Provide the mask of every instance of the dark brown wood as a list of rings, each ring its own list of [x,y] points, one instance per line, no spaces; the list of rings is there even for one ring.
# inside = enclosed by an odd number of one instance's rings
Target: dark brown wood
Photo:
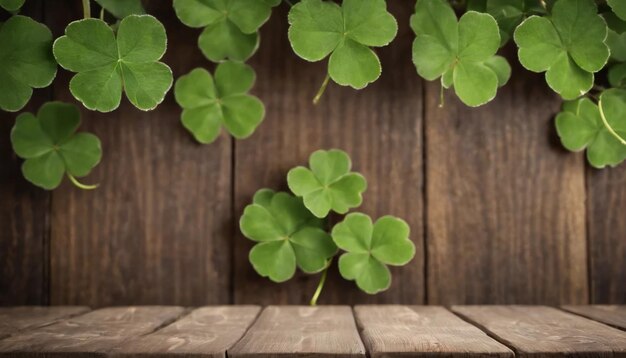
[[[626,256],[626,221],[623,214],[626,203],[626,164],[618,168],[598,170],[588,168],[587,177],[587,208],[589,239],[589,250],[591,270],[591,297],[592,303],[601,304],[626,304],[626,266],[623,261]]]
[[[626,332],[571,314],[550,307],[538,306],[453,306],[452,310],[466,319],[488,331],[492,336],[515,350],[517,357],[547,358],[552,357],[624,357],[626,353]]]
[[[233,358],[243,357],[250,358],[302,357],[365,357],[365,349],[358,333],[350,306],[320,306],[316,307],[304,306],[270,306],[264,309],[257,320],[244,336],[233,348],[228,350],[228,357]]]
[[[58,306],[54,307],[34,306],[17,306],[15,307],[0,307],[0,338],[15,334],[20,331],[28,328],[29,329],[40,327],[54,323],[61,319],[67,318],[87,312],[90,308],[77,306]]]
[[[442,307],[424,306],[370,305],[372,306],[356,306],[354,310],[356,321],[370,358],[385,357],[440,357],[444,356],[483,357],[514,357],[513,352],[505,346],[492,339],[479,329],[467,323]]]
[[[163,103],[153,112],[143,112],[135,108],[124,98],[121,107],[114,112],[104,114],[82,110],[84,130],[92,132],[100,137],[104,152],[102,162],[84,182],[101,184],[97,190],[84,191],[65,183],[55,192],[52,205],[51,294],[53,304],[87,304],[93,307],[108,305],[157,303],[164,304],[199,305],[230,302],[231,251],[233,226],[231,199],[231,138],[224,135],[211,145],[199,145],[180,123],[180,109],[170,92]],[[187,28],[176,18],[170,2],[151,1],[147,10],[165,24],[170,42],[164,61],[173,69],[175,79],[196,67],[209,65],[198,50],[196,42],[198,31]],[[72,2],[71,6],[60,6],[50,3],[51,10],[58,14],[61,33],[65,23],[82,16],[79,2]],[[67,90],[69,74],[65,71],[63,77],[56,85],[57,98],[75,102]]]
[[[0,341],[0,357],[44,357],[57,356],[86,357],[101,356],[130,339],[137,336],[151,332],[175,320],[184,313],[184,309],[180,307],[166,306],[146,306],[142,307],[127,307],[107,308],[98,310],[48,326],[15,335]]]
[[[584,156],[566,152],[559,143],[554,128],[554,115],[559,109],[561,101],[547,86],[542,75],[534,75],[515,64],[510,82],[498,91],[497,98],[485,106],[473,109],[461,104],[449,90],[445,95],[445,107],[439,108],[439,83],[429,83],[426,92],[426,183],[428,278],[428,304],[455,304],[496,303],[583,304],[588,302],[587,256],[586,249]],[[513,52],[508,58],[517,58]]]
[[[314,150],[336,148],[346,150],[352,158],[354,170],[361,172],[368,179],[368,189],[365,193],[363,205],[358,209],[375,217],[390,214],[404,218],[411,226],[411,238],[417,246],[416,258],[405,267],[393,269],[394,282],[389,291],[375,296],[367,295],[359,291],[354,284],[340,279],[334,264],[329,277],[329,283],[320,299],[320,303],[390,302],[399,303],[421,303],[424,295],[422,236],[422,187],[422,83],[411,62],[411,44],[413,39],[408,22],[414,4],[401,0],[392,0],[387,3],[398,20],[400,33],[391,46],[376,50],[381,59],[383,71],[378,81],[360,91],[331,84],[317,106],[311,102],[326,73],[327,61],[311,63],[298,59],[291,49],[287,37],[286,7],[277,10],[262,31],[262,45],[251,63],[258,75],[255,91],[267,106],[266,118],[252,138],[236,142],[235,181],[236,215],[240,215],[257,190],[266,187],[286,191],[286,176],[289,169],[298,165],[306,165],[309,156]],[[286,303],[307,304],[317,284],[318,276],[299,275],[292,281],[278,285],[259,277],[248,262],[248,253],[253,243],[239,234],[236,238],[234,291],[235,303],[281,304]]]
[[[225,358],[227,349],[231,348],[243,335],[256,318],[260,310],[259,306],[218,306],[214,307],[205,307],[196,309],[184,317],[166,327],[148,335],[133,340],[115,349],[110,356],[115,357],[129,357],[140,358],[148,356],[153,358],[174,356],[179,357],[196,357]]]
[[[573,305],[560,307],[566,310],[586,317],[621,329],[626,330],[626,306],[622,305],[602,305],[580,306],[574,306]]]

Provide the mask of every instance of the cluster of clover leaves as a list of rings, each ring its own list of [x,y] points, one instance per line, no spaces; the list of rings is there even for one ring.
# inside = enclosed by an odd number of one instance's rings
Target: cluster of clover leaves
[[[345,214],[351,209],[360,206],[362,202],[362,194],[366,189],[366,180],[361,174],[351,171],[351,161],[348,155],[340,150],[333,149],[327,151],[319,150],[311,154],[308,168],[299,166],[290,170],[287,176],[288,187],[293,194],[265,189],[261,189],[254,195],[252,203],[245,208],[240,220],[240,228],[245,237],[256,242],[249,254],[249,260],[258,274],[275,282],[283,282],[293,278],[297,268],[308,274],[323,272],[318,286],[310,303],[315,305],[325,282],[328,268],[340,248],[343,252],[339,258],[338,265],[341,276],[348,280],[354,280],[359,288],[370,295],[389,289],[391,282],[391,274],[387,265],[401,266],[406,264],[415,256],[415,246],[409,238],[409,225],[401,219],[391,216],[384,216],[373,222],[367,214],[354,212],[347,215],[329,231],[327,218],[331,212]]]

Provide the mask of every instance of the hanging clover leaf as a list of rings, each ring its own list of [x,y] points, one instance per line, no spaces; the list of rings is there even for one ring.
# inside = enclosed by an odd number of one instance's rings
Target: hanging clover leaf
[[[132,15],[125,18],[120,22],[116,36],[111,28],[105,22],[95,19],[86,19],[73,22],[65,29],[65,35],[55,41],[53,50],[58,63],[67,70],[77,73],[70,82],[70,92],[89,109],[107,113],[115,109],[120,105],[122,90],[133,105],[142,110],[152,110],[162,101],[172,84],[172,72],[168,66],[158,61],[164,54],[167,40],[164,27],[157,19],[149,15]]]
[[[341,7],[331,1],[311,0],[303,0],[291,8],[288,18],[290,25],[288,35],[291,45],[296,54],[305,60],[315,62],[323,59],[330,55],[328,66],[328,74],[333,81],[341,85],[361,89],[377,79],[381,72],[380,60],[370,47],[380,47],[389,44],[397,34],[397,24],[395,19],[386,9],[386,4],[384,0],[343,0]]]
[[[30,99],[34,88],[48,87],[56,75],[57,66],[51,53],[52,35],[47,27],[27,17],[17,15],[13,16],[0,27],[0,109],[7,111],[17,111],[23,108]]]
[[[255,76],[253,69],[245,64],[232,62],[225,62],[218,65],[215,72],[215,80],[207,70],[199,68],[195,69],[188,74],[180,77],[176,82],[175,91],[175,99],[183,109],[181,120],[183,124],[194,136],[201,143],[212,143],[220,133],[223,124],[230,134],[239,139],[245,138],[251,135],[263,119],[265,110],[263,104],[257,97],[247,94],[254,82]]]
[[[344,151],[334,149],[329,151],[319,150],[311,154],[309,161],[310,169],[301,166],[291,169],[288,173],[288,185],[290,189],[296,196],[303,197],[304,205],[318,218],[326,217],[331,210],[344,215],[349,209],[359,206],[362,201],[362,194],[366,188],[366,180],[360,173],[350,172],[351,162],[349,157]]]
[[[361,213],[351,213],[340,223],[335,226],[332,231],[332,239],[338,247],[346,251],[339,259],[339,270],[344,279],[355,280],[358,287],[368,294],[374,294],[387,289],[391,283],[391,274],[386,265],[402,266],[408,263],[415,255],[415,246],[409,238],[410,229],[407,223],[400,219],[392,216],[383,216],[372,225],[372,221],[369,216]]]
[[[594,73],[603,68],[609,58],[609,50],[604,41],[607,35],[607,26],[603,18],[598,15],[594,0],[568,0],[566,1],[557,1],[554,6],[550,17],[543,17],[531,16],[520,25],[515,32],[514,37],[519,49],[518,53],[520,61],[524,67],[533,72],[546,72],[546,81],[551,88],[565,99],[574,99],[584,94],[592,88],[594,77]]]
[[[92,189],[97,186],[87,186],[79,183],[75,177],[85,177],[100,161],[102,154],[100,141],[95,135],[87,133],[75,133],[80,123],[80,113],[76,106],[59,102],[48,102],[41,107],[36,116],[30,113],[23,113],[18,116],[11,132],[11,140],[13,148],[17,155],[25,160],[22,166],[22,171],[25,178],[34,184],[48,190],[56,188],[60,183],[64,174],[76,185],[83,189]]]
[[[626,20],[626,2],[622,0],[607,0],[607,2],[613,11],[617,16],[623,20]]]
[[[269,19],[272,7],[278,5],[281,1],[271,0],[174,0],[173,5],[178,18],[187,26],[196,28],[205,27],[198,40],[198,45],[205,57],[213,62],[217,62],[229,59],[239,61],[245,61],[257,50],[259,43],[258,29]]]
[[[500,44],[500,37],[497,23],[492,16],[472,11],[465,13],[458,22],[453,10],[444,0],[418,0],[414,14],[411,18],[411,26],[416,35],[413,45],[413,61],[420,76],[428,80],[433,80],[440,77],[444,88],[454,87],[455,92],[462,102],[470,106],[479,106],[492,100],[495,96],[498,88],[506,83],[510,76],[510,66],[503,57],[495,56]]]
[[[99,5],[110,13],[118,19],[122,19],[130,15],[142,15],[146,13],[140,0],[95,0]]]
[[[0,7],[1,7],[10,12],[15,12],[19,10],[24,4],[26,0],[0,0]]]
[[[326,268],[329,259],[335,254],[337,249],[329,234],[322,229],[323,221],[316,218],[303,206],[302,200],[282,192],[276,193],[267,189],[262,189],[255,194],[252,204],[246,206],[244,213],[240,220],[240,227],[243,234],[251,240],[258,242],[250,251],[249,258],[255,270],[263,277],[268,277],[275,282],[282,282],[291,278],[295,274],[296,266],[306,273],[314,273],[319,272]]]

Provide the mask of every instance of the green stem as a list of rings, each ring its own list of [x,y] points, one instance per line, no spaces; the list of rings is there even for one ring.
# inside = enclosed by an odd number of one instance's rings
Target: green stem
[[[69,173],[67,173],[67,175],[71,182],[77,187],[84,190],[91,190],[96,189],[99,185],[100,184],[89,185],[83,184],[78,181],[74,176]]]
[[[285,0],[286,3],[291,7],[293,7],[293,3],[289,0]]]
[[[328,262],[322,273],[320,280],[316,289],[310,301],[310,305],[312,306],[316,306],[317,305],[317,301],[322,291],[326,281],[328,270],[332,262],[332,257]]]
[[[328,74],[326,74],[326,76],[320,88],[315,96],[313,100],[313,104],[317,104],[324,93],[327,87],[330,78]]]
[[[89,18],[91,17],[91,13],[90,0],[82,0],[83,10],[83,15],[85,19]]]
[[[444,89],[443,84],[440,84],[440,95],[438,108],[443,108],[445,106],[444,93]]]
[[[617,133],[615,131],[610,125],[607,120],[603,111],[601,101],[598,105],[599,111],[604,125],[611,135],[613,135],[621,144],[626,145],[626,140],[623,138]]]
[[[100,13],[100,17],[99,15],[100,20],[104,21],[104,14],[105,16],[104,8],[101,8]]]

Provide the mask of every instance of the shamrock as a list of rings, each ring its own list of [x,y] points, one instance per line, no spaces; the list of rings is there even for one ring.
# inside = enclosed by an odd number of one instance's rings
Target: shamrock
[[[525,20],[515,31],[514,38],[519,48],[518,56],[522,65],[530,71],[539,72],[547,71],[545,75],[548,85],[565,99],[574,99],[584,94],[592,88],[594,77],[594,73],[603,68],[609,58],[609,50],[604,42],[607,35],[607,26],[603,18],[597,14],[596,3],[592,0],[562,0],[555,3],[550,17],[544,17],[532,16]]]
[[[408,238],[410,230],[407,222],[392,216],[386,216],[379,218],[373,226],[369,216],[361,213],[351,213],[333,228],[332,233],[333,240],[338,247],[346,251],[339,259],[339,271],[346,280],[356,280],[357,287],[369,294],[374,294],[387,289],[391,283],[391,273],[386,265],[402,266],[409,262],[415,256],[415,247],[412,241]]]
[[[626,20],[626,2],[622,0],[607,0],[607,2],[613,11],[617,16],[623,20]]]
[[[320,150],[313,152],[309,159],[310,169],[301,166],[291,169],[288,173],[288,185],[290,189],[296,196],[303,197],[304,204],[317,218],[323,218],[332,210],[343,215],[351,208],[359,206],[362,201],[362,193],[366,188],[366,180],[360,173],[350,172],[351,162],[347,154],[340,150],[333,149],[328,151]]]
[[[526,17],[530,14],[544,14],[545,10],[541,4],[541,0],[484,0],[482,1],[470,1],[468,4],[468,10],[472,10],[476,11],[485,12],[493,16],[497,22],[500,29],[501,42],[501,46],[508,42],[515,29],[522,21]]]
[[[314,62],[322,60],[330,54],[328,65],[328,74],[333,81],[341,85],[361,89],[377,79],[381,72],[381,66],[378,57],[369,47],[380,47],[389,44],[397,34],[397,24],[395,19],[386,9],[386,4],[384,0],[343,0],[341,7],[332,2],[317,0],[303,0],[291,8],[288,17],[289,25],[288,36],[292,47],[296,54],[305,60]]]
[[[122,19],[130,15],[141,15],[146,13],[140,0],[95,0],[100,6],[109,12],[118,19]]]
[[[248,238],[259,243],[254,246],[250,252],[249,259],[256,271],[263,277],[268,277],[275,282],[282,282],[288,280],[294,275],[296,266],[306,273],[316,273],[326,268],[329,258],[335,254],[337,249],[330,236],[322,229],[323,221],[312,216],[302,203],[302,200],[283,192],[276,193],[267,189],[261,189],[255,195],[252,203],[244,208],[244,213],[240,220],[240,227],[243,234]]]
[[[223,124],[231,135],[239,139],[247,137],[252,134],[264,117],[264,105],[257,97],[247,94],[254,82],[255,74],[251,67],[241,63],[225,62],[217,66],[214,79],[208,71],[198,68],[183,76],[178,79],[175,86],[175,99],[183,109],[181,119],[183,124],[194,136],[200,143],[211,143],[216,139]]]
[[[444,88],[454,87],[455,92],[462,102],[470,106],[479,106],[492,100],[495,96],[498,88],[506,83],[510,76],[510,66],[504,58],[495,55],[500,43],[500,37],[497,23],[492,16],[472,11],[465,13],[458,22],[454,10],[443,0],[417,0],[415,13],[411,18],[411,26],[416,35],[413,45],[413,61],[420,76],[430,81],[440,77]]]
[[[563,107],[563,111],[556,116],[556,128],[559,136],[564,147],[571,151],[580,151],[586,148],[587,159],[591,165],[597,168],[601,168],[607,165],[614,166],[626,159],[626,145],[623,144],[611,134],[603,122],[602,116],[598,106],[587,98],[582,98],[575,101],[566,102]],[[621,125],[622,134],[626,136],[626,126]],[[611,103],[612,108],[624,108]],[[613,115],[615,111],[608,111]]]
[[[158,61],[164,54],[167,40],[164,27],[157,19],[149,15],[131,15],[120,21],[116,36],[111,28],[103,21],[96,19],[85,19],[70,23],[65,30],[65,35],[55,41],[53,51],[58,63],[67,70],[77,73],[70,82],[70,92],[89,109],[106,112],[116,109],[120,103],[122,90],[133,105],[142,110],[152,110],[162,101],[172,84],[172,72],[168,66]]]
[[[49,29],[42,24],[38,23],[30,18],[18,15],[13,16],[0,27],[0,109],[7,111],[17,111],[23,108],[30,99],[34,88],[41,88],[49,86],[56,74],[57,66],[51,53],[52,35]]]
[[[15,12],[19,10],[23,5],[25,1],[26,0],[0,0],[0,7],[4,8],[6,10],[11,12]]]
[[[85,177],[100,160],[102,155],[100,140],[92,134],[86,133],[75,133],[80,123],[80,113],[76,106],[59,102],[48,102],[41,107],[36,116],[30,113],[23,113],[18,116],[11,132],[11,140],[13,148],[17,155],[25,160],[22,166],[22,171],[25,178],[34,184],[48,190],[56,188],[60,183],[64,173],[76,185],[84,189],[92,189],[96,186],[86,186],[77,182],[76,177]]]
[[[217,62],[227,59],[245,61],[255,52],[259,44],[258,29],[269,19],[272,7],[279,4],[280,0],[174,0],[173,5],[178,18],[187,26],[196,28],[205,27],[198,40],[198,45],[205,57],[213,62]]]

